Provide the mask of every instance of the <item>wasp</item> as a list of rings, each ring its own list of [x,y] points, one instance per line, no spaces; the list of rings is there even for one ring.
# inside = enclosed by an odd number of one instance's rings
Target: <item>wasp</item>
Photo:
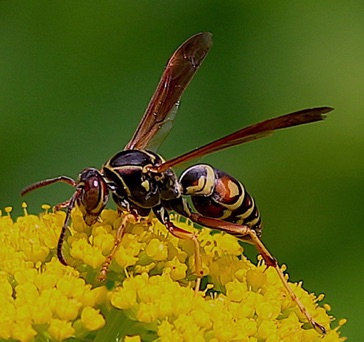
[[[172,168],[211,153],[271,135],[276,130],[323,120],[325,115],[333,109],[329,107],[309,108],[263,121],[244,128],[177,157],[165,161],[156,151],[171,129],[183,93],[201,65],[212,46],[212,35],[206,31],[193,36],[183,43],[174,53],[169,60],[156,89],[136,130],[124,149],[113,156],[99,169],[87,168],[80,172],[77,181],[65,175],[41,181],[28,186],[21,191],[22,195],[39,188],[58,182],[64,182],[75,188],[73,196],[68,200],[56,206],[55,209],[66,208],[66,217],[60,233],[57,250],[58,259],[62,264],[68,265],[61,251],[72,210],[76,205],[81,210],[85,223],[91,225],[97,222],[111,195],[119,211],[124,214],[120,227],[117,231],[114,247],[101,269],[100,278],[104,280],[109,266],[122,238],[127,222],[153,213],[171,234],[179,238],[192,240],[195,245],[195,266],[198,281],[203,277],[197,237],[192,233],[178,227],[169,219],[171,211],[186,217],[196,224],[233,235],[241,240],[255,245],[268,267],[273,267],[276,271],[290,296],[307,319],[318,332],[325,333],[325,328],[315,321],[291,289],[277,261],[261,241],[262,227],[261,215],[253,198],[242,183],[227,173],[207,164],[197,164],[188,168],[178,177]],[[186,195],[190,197],[193,207],[187,200]]]

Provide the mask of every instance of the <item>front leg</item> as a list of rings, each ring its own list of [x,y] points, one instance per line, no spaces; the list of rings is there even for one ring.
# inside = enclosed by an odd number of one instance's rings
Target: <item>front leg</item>
[[[132,223],[136,223],[139,218],[139,216],[137,212],[133,210],[131,210],[131,211],[125,214],[117,231],[116,234],[114,241],[114,245],[109,255],[102,265],[100,273],[98,279],[100,281],[105,281],[108,270],[116,252],[122,240],[123,235],[124,235],[127,224]]]

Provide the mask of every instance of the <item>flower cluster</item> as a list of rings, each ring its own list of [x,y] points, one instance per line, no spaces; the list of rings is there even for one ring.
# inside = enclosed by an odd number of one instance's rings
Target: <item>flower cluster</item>
[[[0,218],[0,339],[26,341],[60,341],[68,339],[104,341],[121,340],[130,342],[145,341],[270,341],[345,341],[338,330],[346,321],[341,319],[335,328],[331,328],[333,317],[328,314],[329,305],[317,305],[323,297],[307,293],[299,284],[290,284],[297,295],[315,319],[326,327],[327,335],[323,338],[308,324],[295,304],[288,295],[276,273],[261,261],[254,265],[242,255],[243,249],[234,237],[224,234],[213,234],[207,229],[197,229],[187,222],[175,220],[176,225],[197,235],[200,244],[203,275],[201,289],[196,293],[195,252],[193,241],[178,239],[168,234],[165,228],[155,219],[129,224],[108,271],[106,282],[102,283],[98,279],[101,267],[113,247],[115,234],[121,219],[114,210],[104,210],[100,221],[89,228],[83,221],[80,213],[76,208],[72,214],[72,224],[63,247],[64,256],[71,266],[63,266],[56,257],[57,242],[65,216],[63,212],[49,212],[50,206],[43,206],[44,212],[37,216],[28,214],[24,204],[24,215],[13,220],[10,207]]]

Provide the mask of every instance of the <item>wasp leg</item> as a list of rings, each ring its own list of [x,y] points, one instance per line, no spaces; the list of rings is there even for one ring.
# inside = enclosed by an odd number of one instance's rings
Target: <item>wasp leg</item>
[[[65,220],[61,229],[60,235],[58,240],[57,249],[57,256],[59,260],[63,265],[68,266],[68,264],[65,259],[62,252],[62,248],[65,238],[65,236],[69,221],[71,216],[71,212],[74,207],[75,203],[77,199],[80,195],[81,191],[79,188],[75,193],[71,198],[71,199],[60,204],[54,207],[55,210],[59,210],[60,208],[67,207]]]
[[[138,216],[135,212],[131,212],[126,214],[125,214],[117,231],[116,234],[114,241],[114,245],[109,255],[103,264],[99,275],[98,278],[99,281],[105,281],[108,270],[116,252],[122,240],[122,238],[125,232],[125,229],[128,223],[134,223],[138,220]]]
[[[67,208],[69,207],[71,200],[72,199],[65,201],[58,204],[53,207],[53,211],[56,212],[62,209]]]
[[[180,239],[190,240],[194,243],[195,251],[195,272],[197,276],[195,288],[195,295],[197,295],[199,291],[201,282],[201,278],[203,277],[201,256],[200,253],[200,246],[196,235],[195,234],[182,229],[174,225],[170,220],[169,214],[163,206],[153,207],[153,211],[161,223],[164,224],[168,231],[174,236]]]
[[[65,238],[67,228],[71,213],[71,211],[74,206],[75,199],[72,198],[68,200],[58,204],[53,207],[53,211],[56,212],[61,210],[62,209],[67,208],[66,213],[66,217],[60,233],[57,245],[57,255],[58,259],[63,265],[68,266],[68,264],[65,259],[62,252],[62,249]]]
[[[254,230],[247,226],[235,224],[220,220],[206,217],[196,213],[190,213],[189,218],[195,223],[233,235],[242,240],[254,244],[260,254],[268,267],[273,267],[276,271],[290,297],[296,304],[300,310],[316,331],[322,334],[326,334],[326,329],[320,324],[315,321],[289,285],[284,274],[280,268],[276,259],[272,255],[259,238]]]

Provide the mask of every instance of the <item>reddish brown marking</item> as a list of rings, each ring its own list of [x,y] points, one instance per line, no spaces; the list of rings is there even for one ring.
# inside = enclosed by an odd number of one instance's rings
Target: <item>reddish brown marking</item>
[[[220,195],[219,202],[230,205],[236,203],[240,196],[240,193],[234,196],[231,192],[230,186],[232,182],[236,188],[239,189],[239,187],[228,175],[218,178],[215,182],[215,193],[219,194]]]

